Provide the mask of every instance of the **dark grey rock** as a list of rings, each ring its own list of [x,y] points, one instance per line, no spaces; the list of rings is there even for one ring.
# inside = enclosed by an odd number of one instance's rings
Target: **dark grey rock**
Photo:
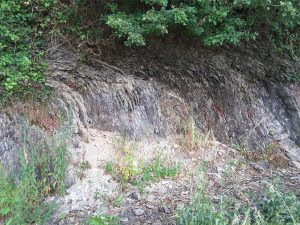
[[[105,53],[103,57],[106,62],[95,59],[89,59],[84,62],[79,62],[80,57],[76,52],[65,49],[54,51],[48,56],[49,67],[47,84],[55,90],[55,97],[49,101],[50,108],[55,112],[64,111],[71,125],[74,137],[89,140],[87,128],[95,128],[108,131],[115,131],[137,140],[147,136],[158,136],[162,137],[180,132],[192,116],[197,126],[202,132],[212,131],[218,140],[226,144],[235,143],[245,144],[254,149],[264,149],[270,143],[276,142],[291,160],[292,163],[300,168],[300,83],[291,84],[279,82],[266,78],[270,70],[275,66],[289,69],[278,71],[284,75],[300,70],[300,63],[285,59],[273,57],[270,61],[274,64],[265,64],[254,49],[220,49],[216,51],[192,46],[185,48],[169,45],[169,47],[155,47],[147,49],[127,50],[120,50],[119,54]],[[20,114],[0,109],[0,161],[13,171],[18,167],[18,156],[17,152],[22,142]],[[46,140],[48,135],[42,128],[32,126],[24,131],[35,140],[42,137]]]

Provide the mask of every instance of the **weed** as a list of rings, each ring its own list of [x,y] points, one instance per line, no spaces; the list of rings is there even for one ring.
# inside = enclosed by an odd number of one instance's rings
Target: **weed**
[[[160,156],[156,157],[153,162],[145,163],[141,161],[136,160],[135,155],[135,151],[137,148],[137,144],[129,140],[125,138],[116,140],[114,143],[115,148],[117,149],[117,162],[115,165],[111,162],[108,162],[105,167],[105,171],[108,173],[114,173],[118,178],[122,186],[128,183],[138,186],[139,191],[142,192],[144,187],[148,182],[152,181],[156,181],[161,178],[174,177],[178,174],[179,166],[171,163],[164,162]]]
[[[115,148],[117,149],[117,157],[116,161],[118,162],[116,166],[117,168],[121,184],[128,182],[134,178],[139,172],[138,163],[135,159],[135,152],[137,148],[137,144],[134,142],[130,140],[128,140],[126,136],[120,139],[116,139],[114,143],[113,143]]]
[[[100,192],[97,188],[94,194],[94,199],[96,200],[100,198]]]
[[[209,131],[205,134],[201,133],[197,127],[192,116],[190,119],[187,123],[183,128],[183,137],[180,143],[181,146],[188,151],[194,151],[199,149],[200,148],[207,148],[209,143],[209,139],[213,139],[213,133],[210,131]]]
[[[67,218],[67,213],[63,212],[59,214],[59,219],[63,221]]]
[[[87,170],[91,168],[91,166],[89,162],[85,160],[85,152],[82,157],[82,159],[78,166],[78,169],[77,167],[76,173],[79,178],[80,179],[82,179],[87,175],[85,174],[86,170]]]
[[[164,165],[162,158],[159,156],[157,157],[156,157],[153,163],[150,163],[145,166],[142,171],[142,176],[141,180],[146,182],[149,181],[155,180],[159,178],[174,177],[176,176],[179,170],[179,166],[171,164],[172,165]]]
[[[96,215],[98,216],[94,216],[90,218],[88,223],[91,225],[114,225],[118,224],[118,218],[114,217],[115,216],[101,215]]]
[[[109,174],[113,174],[114,172],[114,167],[113,162],[110,161],[106,163],[105,168],[105,172]]]
[[[268,188],[264,195],[264,197],[258,201],[258,206],[262,215],[264,220],[269,224],[300,224],[300,202],[294,194],[290,192],[285,193],[281,191],[276,185],[272,184],[268,184]]]
[[[226,214],[224,210],[225,207],[223,198],[221,198],[217,209],[213,204],[211,200],[205,194],[204,190],[200,190],[194,198],[191,204],[187,207],[183,209],[179,212],[177,220],[177,224],[181,225],[185,224],[193,225],[204,224],[202,225],[209,224],[229,224],[230,218],[228,215],[234,215],[234,211],[232,211],[232,207],[228,207]]]
[[[81,162],[79,166],[81,168],[79,169],[86,170],[91,168],[91,167],[90,163],[88,161],[85,161]]]
[[[137,186],[139,191],[142,193],[146,184],[152,181],[153,182],[158,180],[162,178],[173,177],[177,176],[177,175],[179,171],[179,166],[175,164],[171,163],[167,164],[163,162],[162,158],[158,155],[154,160],[153,162],[147,163],[141,168],[140,174],[137,175],[131,183]]]
[[[119,207],[123,204],[124,200],[122,196],[118,196],[117,198],[113,200],[113,204],[115,207]]]
[[[76,169],[76,174],[80,180],[81,179],[82,179],[86,177],[86,172],[85,174],[86,170],[87,169],[89,168],[84,165],[83,166],[81,162],[77,170]]]

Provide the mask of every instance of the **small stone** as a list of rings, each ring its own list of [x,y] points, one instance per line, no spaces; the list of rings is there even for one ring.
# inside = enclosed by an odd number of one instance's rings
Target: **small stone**
[[[170,214],[171,212],[167,206],[165,204],[162,208],[162,211],[167,214]]]
[[[126,204],[134,204],[135,200],[132,198],[126,198]]]
[[[69,221],[72,223],[73,223],[77,220],[73,217],[72,217],[68,219],[70,220]]]
[[[153,202],[155,198],[155,197],[151,195],[149,196],[148,196],[146,200],[149,202]]]
[[[140,215],[144,214],[144,210],[142,209],[137,209],[133,210],[136,216],[140,216]]]
[[[138,200],[140,199],[140,194],[136,192],[134,192],[129,196],[133,199]]]
[[[166,181],[162,181],[161,184],[164,185],[172,183],[173,182],[168,180]]]
[[[156,208],[152,205],[146,205],[146,207],[150,209],[153,209]]]
[[[120,222],[128,222],[130,220],[127,218],[120,218]]]
[[[160,221],[156,221],[151,225],[161,225],[162,223]]]
[[[224,169],[220,167],[218,167],[216,168],[217,172],[218,173],[224,173]]]
[[[268,170],[269,168],[269,166],[267,162],[263,162],[259,163],[250,163],[251,166],[256,170],[260,172],[261,171]]]

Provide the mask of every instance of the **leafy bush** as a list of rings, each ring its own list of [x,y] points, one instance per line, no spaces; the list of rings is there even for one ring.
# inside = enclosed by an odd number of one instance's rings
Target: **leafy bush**
[[[298,224],[300,221],[300,202],[294,194],[290,192],[286,193],[280,192],[277,188],[272,185],[270,185],[265,194],[264,198],[258,202],[258,206],[262,215],[263,219],[269,224]]]
[[[0,21],[2,21],[0,25],[0,92],[3,92],[9,95],[10,94],[19,87],[32,87],[34,83],[41,83],[43,80],[42,74],[45,65],[39,61],[42,55],[37,49],[41,47],[40,36],[42,35],[41,26],[47,26],[50,18],[44,13],[53,2],[53,0],[43,0],[38,2],[34,1],[6,0],[1,0],[0,5]]]
[[[78,47],[92,49],[88,46],[98,47],[99,43],[105,45],[112,42],[111,29],[119,38],[124,39],[127,46],[141,46],[146,44],[146,36],[161,36],[171,33],[195,38],[209,46],[227,44],[236,44],[244,40],[253,40],[259,36],[263,39],[268,39],[282,48],[287,49],[294,55],[299,55],[300,36],[299,32],[300,18],[300,6],[298,0],[235,0],[231,1],[217,0],[194,0],[190,1],[178,0],[143,0],[121,1],[73,0],[69,1],[47,0],[0,0],[0,91],[1,97],[8,97],[15,93],[34,93],[44,81],[43,75],[47,66],[42,61],[43,53],[42,49],[46,48],[48,40],[56,40],[56,36],[65,37],[69,42],[73,39]]]
[[[45,202],[44,194],[45,188],[42,184],[43,183],[36,180],[35,175],[34,168],[31,166],[27,166],[22,173],[22,179],[18,182],[9,178],[2,170],[0,181],[0,200],[1,198],[0,207],[0,217],[4,218],[7,224],[46,224],[46,222],[50,217],[54,209],[54,205],[49,203]]]
[[[118,1],[118,3],[110,4],[111,14],[107,16],[106,24],[115,30],[119,37],[126,38],[125,44],[129,46],[134,45],[145,45],[145,36],[150,35],[164,35],[171,31],[178,33],[181,31],[187,31],[190,36],[199,38],[207,45],[221,45],[226,43],[235,44],[243,40],[250,40],[254,39],[259,35],[266,36],[279,42],[287,44],[291,47],[294,45],[299,45],[299,32],[298,27],[300,24],[300,9],[299,2],[295,0],[286,0],[282,1],[276,0],[264,0],[260,1],[254,0],[240,0],[230,1],[216,0],[212,1],[206,0],[195,0],[191,1],[173,0],[136,0],[128,2]]]

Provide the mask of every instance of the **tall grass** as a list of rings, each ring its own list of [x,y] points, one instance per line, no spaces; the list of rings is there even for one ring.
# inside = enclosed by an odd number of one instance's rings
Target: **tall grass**
[[[46,224],[50,218],[55,209],[55,204],[45,201],[50,194],[63,192],[65,185],[65,178],[68,161],[67,146],[68,132],[64,129],[59,130],[52,135],[44,136],[39,136],[34,138],[28,134],[28,124],[24,123],[22,131],[23,144],[19,151],[19,156],[20,170],[13,176],[9,176],[3,168],[0,168],[0,217],[5,223],[10,225],[33,224]]]

